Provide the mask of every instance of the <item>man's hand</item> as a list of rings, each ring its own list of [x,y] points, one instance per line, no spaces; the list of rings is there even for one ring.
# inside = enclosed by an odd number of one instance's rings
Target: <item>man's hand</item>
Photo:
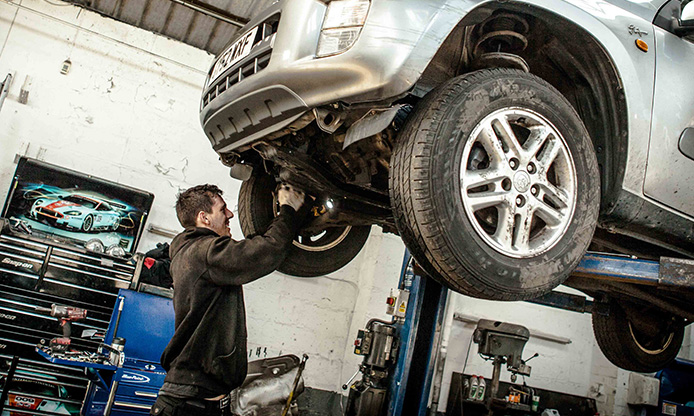
[[[282,184],[278,192],[278,200],[280,205],[288,205],[295,209],[294,210],[298,212],[302,205],[304,201],[304,193],[295,188],[288,184]]]

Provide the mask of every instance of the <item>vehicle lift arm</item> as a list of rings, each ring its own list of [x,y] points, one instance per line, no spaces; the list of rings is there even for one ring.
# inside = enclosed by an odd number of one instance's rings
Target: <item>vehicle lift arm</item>
[[[694,312],[667,301],[662,297],[645,290],[644,287],[658,288],[661,292],[665,293],[669,291],[694,290],[694,260],[666,257],[662,257],[660,261],[646,260],[621,255],[589,252],[584,257],[564,285],[581,290],[601,288],[626,295],[647,302],[673,314],[684,318],[689,322],[694,321]],[[530,302],[558,308],[582,312],[591,312],[592,302],[580,296],[554,291]]]
[[[389,371],[388,398],[381,414],[391,416],[407,414],[427,415],[428,397],[432,381],[446,304],[448,291],[432,279],[427,279],[417,274],[410,265],[410,254],[406,251],[400,281],[400,288],[410,290],[405,318],[398,321],[396,327],[399,344],[393,366]],[[663,257],[660,261],[644,260],[622,255],[588,252],[565,284],[576,289],[591,288],[602,288],[637,298],[684,318],[689,322],[694,321],[694,313],[646,291],[642,287],[655,287],[665,292],[671,291],[694,290],[694,260]],[[582,296],[554,291],[530,302],[583,313],[591,312],[593,302]]]

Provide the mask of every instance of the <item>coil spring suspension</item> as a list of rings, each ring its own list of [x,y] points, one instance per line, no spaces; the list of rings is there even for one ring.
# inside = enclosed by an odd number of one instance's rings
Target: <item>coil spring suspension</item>
[[[472,54],[474,66],[478,68],[500,66],[510,66],[529,72],[529,66],[520,55],[528,46],[527,35],[529,31],[529,25],[526,19],[518,15],[507,13],[498,13],[489,17],[478,26],[476,40]]]

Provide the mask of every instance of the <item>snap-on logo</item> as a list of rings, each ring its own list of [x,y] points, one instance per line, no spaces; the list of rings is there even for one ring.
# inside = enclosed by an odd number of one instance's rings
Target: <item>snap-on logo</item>
[[[11,320],[15,320],[16,318],[16,316],[15,315],[11,315],[3,313],[0,313],[0,318],[5,319]]]
[[[122,380],[131,382],[136,383],[149,383],[151,378],[137,374],[124,372],[122,376]]]
[[[30,263],[20,262],[22,261],[13,260],[9,258],[4,258],[2,261],[3,264],[8,264],[17,267],[19,267],[27,269],[33,269],[34,265]]]

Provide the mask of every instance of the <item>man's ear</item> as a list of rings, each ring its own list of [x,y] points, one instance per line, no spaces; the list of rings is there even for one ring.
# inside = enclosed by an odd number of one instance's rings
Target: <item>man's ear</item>
[[[199,211],[196,217],[196,225],[202,227],[209,225],[209,220],[207,215],[203,210]]]

